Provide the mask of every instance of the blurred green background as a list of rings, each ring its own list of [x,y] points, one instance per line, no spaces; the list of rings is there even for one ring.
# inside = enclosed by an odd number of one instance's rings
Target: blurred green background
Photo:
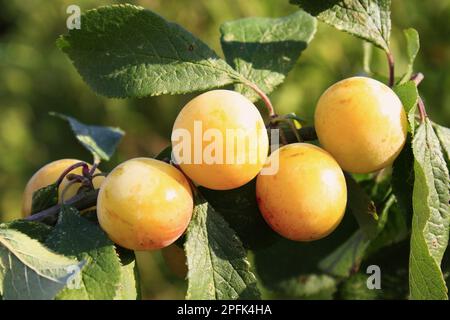
[[[96,95],[82,80],[65,55],[58,50],[54,43],[58,35],[66,32],[66,7],[71,4],[77,4],[84,10],[106,4],[119,3],[123,1],[63,0],[0,0],[0,221],[7,221],[20,217],[21,195],[28,178],[39,168],[50,161],[63,158],[77,158],[89,161],[91,156],[76,142],[66,123],[48,115],[48,111],[57,111],[71,115],[86,123],[120,127],[127,132],[114,159],[101,167],[106,172],[123,160],[138,156],[153,156],[167,145],[172,125],[177,113],[193,95],[156,97],[141,99],[113,100]],[[396,73],[399,77],[405,69],[405,44],[402,29],[413,26],[420,32],[421,49],[414,69],[425,74],[420,90],[430,115],[438,123],[450,127],[450,40],[450,1],[434,0],[394,0],[392,7],[392,46],[396,60]],[[302,118],[312,121],[315,103],[322,92],[330,85],[338,80],[361,73],[363,69],[363,42],[320,23],[316,36],[284,83],[270,98],[279,113],[295,112]],[[298,9],[286,0],[142,0],[129,2],[138,4],[155,11],[170,20],[177,22],[202,39],[220,54],[219,27],[225,21],[252,16],[277,17],[290,14]],[[164,269],[160,252],[149,254],[139,254],[139,261],[144,270],[142,274],[144,297],[152,299],[183,298],[186,285]],[[385,55],[375,48],[372,67],[376,72],[387,75]]]

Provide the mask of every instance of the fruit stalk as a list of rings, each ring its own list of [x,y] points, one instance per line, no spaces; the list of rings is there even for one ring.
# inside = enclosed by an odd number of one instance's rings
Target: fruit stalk
[[[392,87],[394,86],[395,78],[394,71],[394,67],[395,63],[394,62],[394,58],[391,52],[387,52],[387,57],[389,69],[389,87],[393,88]]]
[[[415,82],[416,86],[420,86],[419,85],[424,78],[424,77],[423,73],[419,72],[415,74],[411,77],[410,81],[411,80]]]
[[[56,183],[57,186],[59,187],[62,182],[67,175],[75,169],[82,166],[84,171],[89,171],[89,169],[87,163],[83,162],[79,162],[72,165],[62,172],[62,173]]]
[[[425,120],[428,116],[426,112],[426,109],[423,101],[421,97],[419,95],[418,100],[418,107],[420,115],[421,122],[424,122]]]
[[[262,99],[268,110],[269,116],[269,117],[273,118],[278,116],[277,115],[271,102],[267,95],[254,83],[249,81],[246,81],[244,84],[248,86],[254,90],[260,97]]]
[[[417,103],[420,115],[421,122],[424,122],[425,118],[427,118],[427,115],[425,106],[423,101],[421,97],[419,95],[418,99],[418,103]],[[411,77],[411,79],[418,87],[421,82],[422,82],[424,78],[424,74],[420,72],[418,72]]]
[[[74,207],[80,211],[95,206],[96,204],[99,190],[95,190],[90,192],[78,194],[67,201],[63,204]],[[48,217],[57,215],[61,208],[62,204],[57,204],[57,205],[36,213],[24,219],[30,221],[41,221]]]

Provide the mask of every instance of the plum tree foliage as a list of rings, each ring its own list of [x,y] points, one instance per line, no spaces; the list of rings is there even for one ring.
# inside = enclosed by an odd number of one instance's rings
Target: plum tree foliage
[[[136,158],[119,163],[110,173],[102,173],[98,168],[102,161],[109,161],[125,132],[117,128],[88,125],[66,115],[53,114],[68,122],[76,138],[93,156],[93,163],[65,158],[45,165],[30,180],[25,189],[23,200],[23,219],[0,225],[0,296],[6,299],[136,299],[140,297],[134,250],[161,250],[167,267],[187,282],[186,299],[261,299],[260,286],[282,297],[295,298],[371,297],[382,298],[448,299],[446,282],[447,266],[443,262],[449,235],[449,130],[431,121],[417,89],[424,75],[414,71],[413,63],[419,48],[419,34],[412,28],[405,30],[408,60],[405,73],[398,78],[394,73],[395,62],[390,46],[390,0],[359,1],[353,0],[325,1],[290,0],[301,7],[293,15],[277,18],[247,18],[225,23],[220,30],[224,59],[187,30],[149,10],[131,5],[111,5],[87,11],[81,16],[81,28],[72,30],[57,40],[57,46],[68,56],[83,79],[96,93],[109,97],[128,98],[203,91],[184,106],[174,122],[170,145],[155,158]],[[388,80],[374,73],[345,79],[333,85],[319,97],[313,125],[292,114],[279,115],[268,97],[284,80],[315,34],[318,20],[364,40],[386,53],[389,70]],[[408,280],[371,295],[365,290],[348,291],[365,281],[359,268],[378,261],[383,267],[383,282],[392,283],[399,273],[408,274]],[[267,108],[268,116],[263,117],[254,103]],[[277,163],[275,172],[266,175],[264,169]],[[389,252],[389,263],[380,258],[379,252]],[[231,130],[239,133],[231,138],[226,134]]]

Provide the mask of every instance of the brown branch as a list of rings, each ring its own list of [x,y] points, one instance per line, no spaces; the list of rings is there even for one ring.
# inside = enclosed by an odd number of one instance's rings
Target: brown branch
[[[84,210],[96,205],[99,189],[86,193],[81,193],[66,201],[64,205],[70,206],[74,207],[79,210]],[[59,204],[44,210],[36,213],[24,219],[26,220],[31,221],[41,221],[48,217],[52,216],[56,216],[59,212],[62,206],[63,205]]]

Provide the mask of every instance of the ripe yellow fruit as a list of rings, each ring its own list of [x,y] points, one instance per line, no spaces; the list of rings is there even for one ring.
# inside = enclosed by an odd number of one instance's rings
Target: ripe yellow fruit
[[[274,175],[261,175],[257,176],[256,194],[259,208],[264,218],[274,231],[289,239],[297,241],[308,241],[320,239],[331,233],[338,225],[342,219],[345,211],[347,199],[347,192],[344,174],[336,161],[324,150],[314,145],[303,143],[296,143],[282,147],[271,154],[268,161],[273,161],[275,157],[279,157],[279,169]]]
[[[127,161],[116,167],[107,177],[101,186],[97,202],[97,214],[100,225],[113,241],[123,247],[134,250],[150,250],[163,248],[169,245],[182,235],[189,223],[193,209],[193,198],[189,183],[183,174],[173,166],[158,160],[147,158],[136,158]]]
[[[22,216],[26,217],[31,214],[32,200],[32,196],[34,192],[40,189],[56,182],[63,172],[71,166],[82,161],[74,159],[62,159],[51,162],[40,169],[30,178],[27,184],[23,195],[22,204]],[[80,183],[75,183],[66,190],[65,197],[65,201],[76,195],[80,187]],[[61,183],[59,189],[59,203],[63,199],[61,198],[62,194],[69,182],[66,178]],[[105,177],[100,176],[93,179],[94,186],[97,190],[100,186]],[[81,176],[83,168],[79,167],[70,172]],[[100,171],[96,169],[95,173],[100,173]]]
[[[186,256],[184,250],[175,244],[174,244],[162,249],[162,255],[166,264],[173,274],[174,273],[177,277],[184,279],[186,277],[188,270],[187,265],[187,261]]]
[[[319,99],[315,113],[315,127],[320,143],[337,161],[344,170],[353,173],[370,173],[391,165],[402,149],[406,140],[407,132],[407,118],[401,102],[395,93],[387,86],[380,82],[373,79],[362,77],[353,77],[341,81],[328,88]]]
[[[253,103],[237,92],[226,90],[213,90],[198,96],[185,105],[179,114],[173,126],[172,137],[173,154],[175,162],[179,164],[184,173],[196,183],[207,188],[218,190],[225,190],[237,188],[245,184],[254,178],[264,165],[268,152],[268,138],[263,119]]]

